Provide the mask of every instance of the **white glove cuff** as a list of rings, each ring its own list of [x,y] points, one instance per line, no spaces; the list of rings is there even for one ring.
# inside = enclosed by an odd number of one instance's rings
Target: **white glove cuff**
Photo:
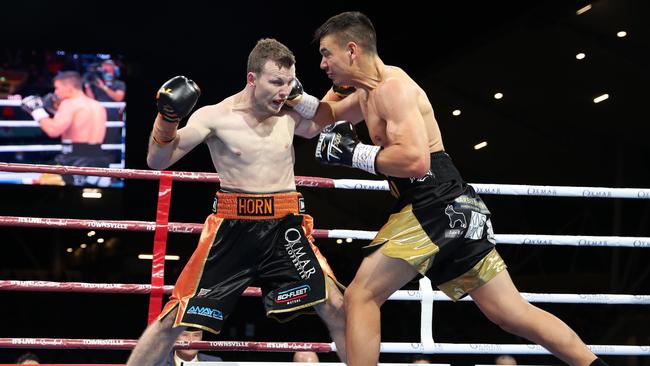
[[[380,146],[370,145],[359,143],[355,148],[353,153],[352,162],[353,167],[361,169],[376,175],[375,166],[376,157],[379,152],[381,148]]]
[[[301,115],[304,119],[312,120],[315,115],[317,110],[320,103],[319,99],[313,96],[306,93],[303,93],[298,104],[292,108]]]
[[[38,108],[31,112],[31,115],[35,121],[40,121],[41,119],[48,118],[50,117],[46,110],[42,108]]]

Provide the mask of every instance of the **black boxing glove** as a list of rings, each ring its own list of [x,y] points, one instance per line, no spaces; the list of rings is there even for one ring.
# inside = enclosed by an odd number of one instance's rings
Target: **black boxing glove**
[[[333,85],[332,89],[335,95],[340,98],[343,99],[345,98],[356,91],[356,88],[352,86],[341,86]]]
[[[21,100],[21,108],[30,114],[35,121],[39,121],[45,118],[50,118],[50,116],[46,110],[44,109],[44,105],[43,101],[41,97],[37,95],[31,95],[26,97]]]
[[[43,98],[43,106],[46,111],[51,115],[55,115],[57,111],[61,101],[56,95],[52,93],[47,93]]]
[[[320,101],[315,97],[304,92],[302,85],[296,77],[291,81],[292,89],[285,103],[287,105],[291,107],[304,118],[310,120],[314,117],[318,108]]]
[[[326,126],[320,134],[315,153],[316,160],[327,165],[344,166],[348,166],[361,169],[376,175],[375,164],[376,158],[381,148],[380,146],[371,145],[367,145],[360,142],[357,136],[352,123],[345,121],[341,121],[331,125]]]
[[[188,115],[196,104],[200,95],[200,88],[192,80],[188,79],[184,76],[176,76],[163,84],[156,94],[157,108],[163,122],[155,121],[152,133],[152,137],[155,142],[159,144],[165,144],[174,140],[180,120]]]
[[[199,87],[192,80],[188,79],[184,76],[176,76],[164,83],[156,94],[157,106],[159,112],[165,121],[173,123],[177,123],[189,114],[197,102],[201,92]]]

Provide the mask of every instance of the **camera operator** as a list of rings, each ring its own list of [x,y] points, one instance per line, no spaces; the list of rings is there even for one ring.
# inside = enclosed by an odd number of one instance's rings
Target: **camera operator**
[[[99,67],[95,65],[89,67],[88,71],[84,76],[84,88],[86,95],[101,102],[119,102],[124,101],[126,86],[124,82],[117,79],[116,70],[117,67],[113,60],[108,59],[108,60],[103,61]]]
[[[122,102],[125,98],[125,91],[126,87],[125,82],[117,79],[118,69],[113,60],[109,59],[99,64],[95,63],[90,65],[84,75],[84,87],[85,93],[88,97],[93,98],[100,102]],[[108,121],[124,121],[124,107],[106,107]],[[122,140],[122,130],[117,128],[108,128],[105,143],[120,143]]]

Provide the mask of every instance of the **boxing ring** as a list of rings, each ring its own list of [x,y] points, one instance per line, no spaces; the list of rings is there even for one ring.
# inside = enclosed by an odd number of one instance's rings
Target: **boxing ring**
[[[203,224],[170,222],[168,218],[173,181],[220,182],[217,173],[157,171],[126,169],[0,163],[0,171],[20,173],[76,174],[131,179],[159,180],[158,207],[155,221],[93,220],[82,219],[0,216],[0,226],[60,229],[92,229],[155,232],[151,284],[128,284],[0,280],[0,291],[23,291],[81,293],[149,294],[149,322],[161,311],[163,295],[171,293],[172,287],[164,285],[164,267],[167,233],[200,234]],[[442,343],[433,340],[433,306],[436,301],[452,301],[441,292],[433,290],[427,277],[420,279],[419,290],[399,290],[388,300],[418,302],[420,307],[419,343],[381,342],[381,353],[463,354],[518,354],[539,355],[550,354],[545,348],[534,344]],[[650,199],[650,189],[554,186],[471,184],[480,195],[513,195],[558,197]],[[567,245],[585,247],[625,247],[637,250],[650,249],[650,237],[585,236],[520,234],[494,234],[498,244],[545,246]],[[190,342],[177,342],[176,347],[216,351],[259,351],[290,352],[299,351],[336,352],[335,343],[228,341],[194,341]],[[128,350],[135,346],[136,340],[128,339],[0,338],[0,348],[61,349],[97,349]],[[650,295],[613,294],[527,293],[521,293],[531,303],[650,305]],[[388,190],[387,181],[338,179],[296,176],[296,185],[303,187],[364,190]],[[596,355],[633,355],[650,356],[650,345],[587,345]],[[344,229],[314,229],[315,238],[335,238],[372,239],[376,232]],[[251,287],[242,296],[260,297],[260,289]],[[459,301],[473,301],[468,297]]]

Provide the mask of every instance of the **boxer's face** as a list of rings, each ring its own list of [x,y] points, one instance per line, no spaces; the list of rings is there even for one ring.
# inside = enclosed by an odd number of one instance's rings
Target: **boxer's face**
[[[68,82],[65,80],[55,80],[54,83],[54,93],[58,98],[63,99],[69,98],[72,94],[74,87],[72,83]]]
[[[320,66],[321,69],[325,71],[327,75],[335,85],[348,85],[348,72],[351,62],[351,54],[347,48],[341,47],[337,39],[332,35],[326,35],[320,39],[319,50],[322,56]]]
[[[260,108],[265,109],[276,115],[279,112],[291,90],[290,82],[295,78],[295,64],[289,68],[281,67],[273,61],[269,60],[265,64],[262,72],[255,77],[255,102]]]

